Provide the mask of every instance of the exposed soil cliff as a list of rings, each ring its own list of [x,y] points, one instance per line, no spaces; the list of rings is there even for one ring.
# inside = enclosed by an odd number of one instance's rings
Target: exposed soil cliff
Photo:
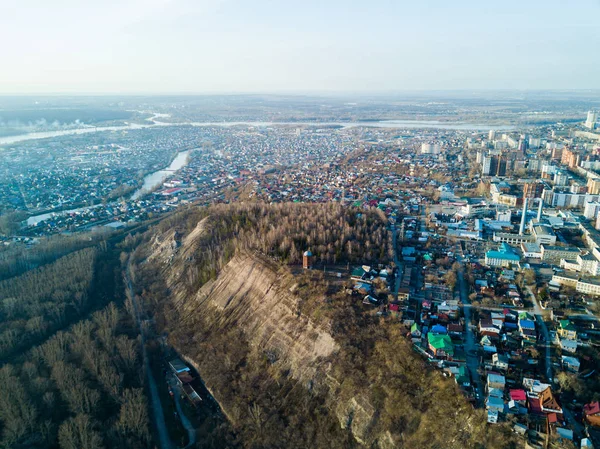
[[[282,285],[285,281],[285,275],[282,279],[258,257],[247,255],[234,257],[226,266],[217,279],[205,284],[194,298],[182,298],[178,304],[182,317],[190,316],[201,311],[214,317],[213,325],[221,330],[237,325],[244,330],[249,345],[278,360],[281,369],[289,369],[292,377],[305,381],[311,380],[315,375],[318,362],[337,351],[339,347],[325,328],[316,325],[309,319],[297,313],[299,300]]]

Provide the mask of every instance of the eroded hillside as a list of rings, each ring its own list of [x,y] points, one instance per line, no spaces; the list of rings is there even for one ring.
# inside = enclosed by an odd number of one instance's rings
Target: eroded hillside
[[[158,227],[147,238],[147,242],[138,252],[138,272],[145,281],[144,303],[157,309],[157,321],[163,325],[171,343],[198,370],[233,425],[245,447],[327,448],[350,447],[438,447],[443,448],[510,447],[510,441],[501,428],[487,429],[482,413],[472,410],[453,383],[429,368],[413,351],[404,336],[406,329],[394,318],[382,318],[365,310],[360,302],[337,283],[328,281],[321,272],[296,270],[297,256],[290,253],[303,245],[335,255],[337,262],[367,260],[389,253],[389,235],[380,215],[328,205],[276,206],[229,206],[188,213]],[[297,240],[300,233],[311,234],[294,226],[316,229],[312,243]],[[383,252],[369,238],[378,235]],[[364,234],[370,245],[359,243]],[[285,250],[283,239],[293,242]]]

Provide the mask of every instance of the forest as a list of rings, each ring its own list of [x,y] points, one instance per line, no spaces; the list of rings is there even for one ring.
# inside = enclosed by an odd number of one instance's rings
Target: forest
[[[21,265],[18,275],[0,280],[0,447],[15,449],[64,449],[153,448],[140,359],[140,343],[135,323],[124,302],[124,289],[118,248],[107,241],[94,242],[94,247],[88,239],[59,239],[22,256],[35,261],[36,268],[28,270]],[[89,247],[68,252],[82,244]]]
[[[318,266],[344,264],[388,263],[393,258],[393,251],[391,235],[386,226],[387,220],[380,210],[366,210],[344,207],[336,203],[320,204],[289,203],[268,205],[260,203],[237,204],[219,204],[204,208],[189,209],[161,221],[152,233],[148,233],[146,237],[174,232],[176,240],[190,233],[200,224],[204,230],[199,243],[200,247],[186,262],[185,271],[186,281],[192,290],[213,279],[236,252],[257,252],[279,263],[290,265],[301,264],[303,251],[309,250],[313,253]]]
[[[41,345],[33,347],[12,364],[5,364],[0,370],[0,418],[2,434],[0,446],[8,448],[57,448],[65,449],[142,448],[149,447],[149,437],[147,403],[142,387],[142,377],[139,367],[139,342],[127,334],[127,327],[123,325],[123,313],[112,303],[105,308],[92,314],[90,319],[79,321],[66,331],[59,331]]]
[[[66,236],[62,235],[57,235],[41,238],[34,244],[29,245],[14,243],[6,247],[0,247],[0,280],[11,278],[19,275],[25,272],[52,262],[72,252],[77,250],[102,244],[102,236],[91,234],[93,233],[80,233]]]
[[[41,340],[65,325],[72,316],[80,316],[87,308],[94,270],[94,264],[97,254],[95,248],[89,248],[67,255],[53,263],[28,272],[18,277],[0,282],[0,296],[2,300],[0,310],[0,359],[5,359],[12,354],[20,352],[37,340]]]

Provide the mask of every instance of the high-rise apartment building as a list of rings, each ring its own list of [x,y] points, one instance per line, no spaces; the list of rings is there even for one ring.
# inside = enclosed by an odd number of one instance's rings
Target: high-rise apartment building
[[[527,198],[531,199],[536,198],[540,198],[544,189],[544,185],[539,182],[533,182],[531,183],[525,183],[523,187],[523,198]]]
[[[589,129],[594,129],[596,121],[597,121],[597,113],[593,111],[589,111],[587,114],[587,118],[585,123],[585,127]]]
[[[587,193],[594,195],[599,194],[600,194],[600,178],[588,178],[587,185]]]

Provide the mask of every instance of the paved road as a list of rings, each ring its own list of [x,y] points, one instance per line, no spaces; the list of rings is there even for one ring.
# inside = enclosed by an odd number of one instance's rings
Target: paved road
[[[140,309],[135,296],[130,275],[130,263],[129,261],[125,273],[126,283],[129,295],[131,295],[134,308],[136,321],[140,330],[143,360],[146,377],[150,392],[150,399],[153,415],[155,428],[157,429],[161,449],[172,449],[172,446],[164,418],[164,415],[156,383],[151,371],[145,344],[145,334],[142,323]]]
[[[178,415],[181,422],[183,426],[188,434],[188,443],[184,449],[193,447],[196,442],[196,431],[194,427],[190,421],[185,414],[181,405],[181,396],[183,393],[178,383],[175,379],[173,375],[169,375],[169,384],[173,391],[174,395],[173,395]]]
[[[479,368],[479,356],[474,354],[476,350],[474,334],[471,325],[472,315],[472,311],[471,307],[463,307],[463,312],[465,317],[466,337],[465,347],[466,351],[466,363],[470,373],[473,385],[476,390],[479,394],[479,398],[477,400],[477,405],[483,405],[484,391],[483,384],[478,370]],[[463,274],[463,264],[457,274],[460,295],[462,303],[466,305],[470,305],[468,295],[468,286]]]
[[[499,312],[503,312],[504,311],[506,307],[496,307],[481,305],[465,304],[461,304],[461,308],[466,308],[480,310]],[[522,311],[528,309],[522,309],[510,308],[513,310]]]
[[[550,339],[550,335],[543,317],[543,311],[539,303],[537,296],[533,292],[530,287],[531,286],[526,286],[526,289],[531,296],[534,307],[533,308],[538,328],[541,332],[544,339],[545,356],[545,360],[546,376],[550,383],[553,379],[552,374],[551,345],[552,343]]]
[[[402,276],[402,266],[399,260],[398,255],[397,233],[397,229],[395,225],[392,225],[392,233],[394,258],[394,262],[397,268],[396,273],[394,289],[394,296],[397,301],[398,298],[398,293]]]
[[[541,332],[544,338],[546,376],[551,384],[553,380],[551,353],[551,347],[552,343],[550,339],[550,335],[543,317],[543,310],[540,305],[537,296],[533,294],[533,292],[529,286],[525,287],[533,299],[534,309],[535,316],[538,328]],[[563,414],[574,430],[576,435],[584,435],[584,426],[576,420],[571,411],[563,403]]]

